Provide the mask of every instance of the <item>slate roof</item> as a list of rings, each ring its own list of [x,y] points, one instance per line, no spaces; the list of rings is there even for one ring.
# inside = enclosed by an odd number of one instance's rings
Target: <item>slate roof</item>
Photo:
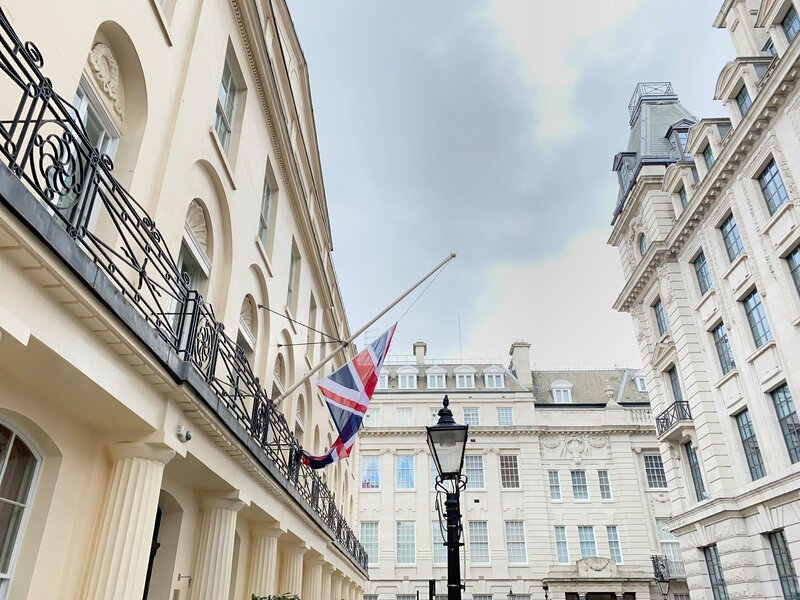
[[[569,382],[572,386],[572,404],[597,404],[602,405],[607,402],[606,389],[610,383],[615,391],[615,397],[620,404],[631,403],[648,403],[648,393],[638,391],[634,383],[633,377],[635,372],[631,370],[617,369],[615,370],[578,370],[556,371],[532,371],[533,381],[533,395],[537,404],[553,404],[554,400],[550,390],[553,383],[560,380]],[[619,390],[624,379],[624,386],[620,395]]]

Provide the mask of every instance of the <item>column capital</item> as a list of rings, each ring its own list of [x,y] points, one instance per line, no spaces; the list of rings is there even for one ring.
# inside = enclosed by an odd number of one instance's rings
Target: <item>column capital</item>
[[[323,565],[323,572],[324,574],[332,576],[336,569],[328,563],[326,561]]]
[[[111,445],[108,450],[110,458],[115,461],[127,458],[135,458],[145,460],[149,460],[165,464],[171,460],[175,455],[175,451],[165,444],[156,442],[119,442]]]
[[[250,531],[252,537],[257,538],[278,538],[286,532],[286,530],[282,529],[279,524],[263,524],[255,523]]]
[[[203,495],[200,499],[200,504],[204,509],[215,508],[230,510],[237,512],[246,505],[239,497],[238,491],[232,492],[210,493]]]
[[[287,542],[280,545],[280,550],[286,554],[301,555],[306,553],[309,549],[305,543],[301,541],[294,542]]]

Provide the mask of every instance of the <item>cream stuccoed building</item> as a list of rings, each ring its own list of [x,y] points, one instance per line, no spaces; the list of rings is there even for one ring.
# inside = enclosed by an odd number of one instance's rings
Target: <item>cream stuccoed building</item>
[[[698,119],[682,106],[670,83],[639,83],[630,102],[630,142],[613,160],[620,187],[610,242],[619,249],[627,281],[614,306],[633,315],[675,515],[668,526],[680,541],[692,600],[762,599],[800,599],[796,565],[800,555],[800,424],[796,410],[800,381],[800,196],[797,185],[800,166],[800,5],[790,0],[725,0],[713,25],[729,30],[736,56],[718,74],[715,97],[722,102],[725,117]]]
[[[79,598],[83,600],[246,600],[253,594],[295,593],[307,600],[357,600],[367,578],[367,557],[353,530],[355,478],[349,461],[315,475],[298,461],[300,445],[319,454],[332,441],[333,427],[312,380],[276,405],[272,403],[333,345],[318,342],[347,337],[348,326],[331,257],[332,244],[305,61],[284,0],[142,0],[137,2],[5,0],[0,23],[0,599]]]
[[[546,583],[550,600],[662,600],[654,581],[651,556],[666,555],[674,560],[673,600],[686,600],[688,591],[680,574],[680,551],[676,539],[664,527],[671,514],[667,485],[643,380],[629,370],[531,370],[529,343],[518,341],[511,346],[511,365],[496,361],[433,360],[427,357],[425,343],[415,343],[413,357],[389,357],[366,416],[366,428],[360,433],[357,465],[359,474],[358,513],[360,538],[369,557],[370,581],[366,584],[364,600],[408,600],[428,597],[428,580],[437,580],[437,598],[446,598],[446,558],[435,506],[435,468],[427,449],[425,426],[435,423],[446,393],[456,420],[470,425],[464,468],[469,481],[461,499],[464,531],[464,598],[474,600],[541,600]]]

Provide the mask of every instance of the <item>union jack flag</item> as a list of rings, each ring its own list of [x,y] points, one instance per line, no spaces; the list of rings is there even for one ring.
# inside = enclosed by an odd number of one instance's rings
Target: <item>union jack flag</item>
[[[314,469],[318,469],[349,456],[375,388],[382,365],[386,357],[397,324],[396,323],[347,363],[317,384],[326,400],[327,405],[339,435],[325,455],[313,456],[303,451],[302,462]]]

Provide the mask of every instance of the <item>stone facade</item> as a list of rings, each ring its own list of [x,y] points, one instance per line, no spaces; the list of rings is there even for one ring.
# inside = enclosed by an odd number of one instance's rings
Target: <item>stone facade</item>
[[[367,578],[354,537],[342,537],[354,515],[354,480],[349,461],[328,469],[320,482],[295,461],[287,472],[287,446],[268,456],[278,420],[260,421],[254,388],[275,399],[327,351],[316,335],[290,321],[287,316],[338,338],[350,335],[330,252],[332,245],[305,62],[285,1],[144,0],[140,2],[10,0],[2,3],[3,68],[0,72],[0,335],[0,542],[0,599],[59,598],[209,600],[249,600],[252,594],[298,593],[306,600],[357,600]],[[88,163],[101,174],[67,190],[46,194],[38,186],[73,186],[75,173],[67,160],[84,134],[76,125],[65,125],[48,140],[66,144],[42,161],[58,162],[37,181],[24,178],[39,166],[8,159],[19,147],[21,126],[11,128],[17,109],[19,101],[57,104],[51,90],[73,105],[85,129]],[[312,381],[280,402],[288,440],[293,434],[308,451],[322,453],[334,437],[333,424]],[[216,323],[212,340],[227,335],[227,353],[212,365],[198,365],[209,345],[210,325],[197,329],[194,362],[182,359],[192,333],[171,338],[176,322],[202,301]],[[112,181],[106,168],[134,200],[111,184],[89,204],[94,183]],[[131,230],[146,231],[146,245],[125,247]],[[351,349],[325,368],[325,375],[353,355]],[[51,120],[42,131],[53,133],[66,111]],[[179,280],[196,296],[175,296]],[[245,389],[232,374],[240,375],[257,386]],[[36,44],[13,45],[13,33]],[[127,208],[115,214],[108,207],[117,201]],[[145,300],[161,307],[146,314]],[[36,79],[37,67],[50,79]]]
[[[800,554],[800,515],[798,503],[798,423],[793,396],[800,392],[800,278],[796,268],[800,244],[798,174],[800,159],[800,94],[797,83],[800,54],[798,6],[790,1],[726,0],[713,26],[729,30],[737,56],[719,74],[715,93],[730,117],[699,120],[681,106],[669,83],[639,84],[631,101],[631,143],[613,162],[621,183],[610,242],[618,248],[627,280],[614,308],[631,313],[638,338],[675,514],[669,526],[680,539],[692,600],[797,598],[795,563]]]
[[[516,342],[512,347],[512,366],[428,360],[423,343],[416,344],[414,358],[391,357],[370,406],[366,428],[360,433],[357,467],[362,476],[357,509],[363,542],[370,555],[370,580],[365,588],[365,600],[393,600],[417,594],[427,599],[429,579],[437,580],[437,594],[446,595],[446,567],[442,545],[435,548],[438,525],[432,461],[427,448],[425,426],[435,423],[445,393],[457,422],[470,424],[465,471],[471,480],[461,498],[465,538],[465,598],[507,598],[510,590],[518,600],[543,597],[542,585],[547,583],[551,600],[661,599],[653,579],[651,556],[664,553],[660,539],[677,546],[658,526],[671,516],[666,478],[649,487],[643,457],[659,453],[646,394],[636,388],[633,372],[625,370],[531,371],[528,343]],[[593,527],[594,551],[588,545],[582,554],[578,527]],[[566,550],[560,557],[556,545],[556,527],[564,527]],[[621,555],[614,560],[609,541],[616,529]],[[675,578],[673,591],[685,590],[685,581]],[[550,488],[553,477],[558,477],[558,490]],[[587,488],[584,501],[581,485],[584,476]],[[601,491],[601,476],[610,486]]]

